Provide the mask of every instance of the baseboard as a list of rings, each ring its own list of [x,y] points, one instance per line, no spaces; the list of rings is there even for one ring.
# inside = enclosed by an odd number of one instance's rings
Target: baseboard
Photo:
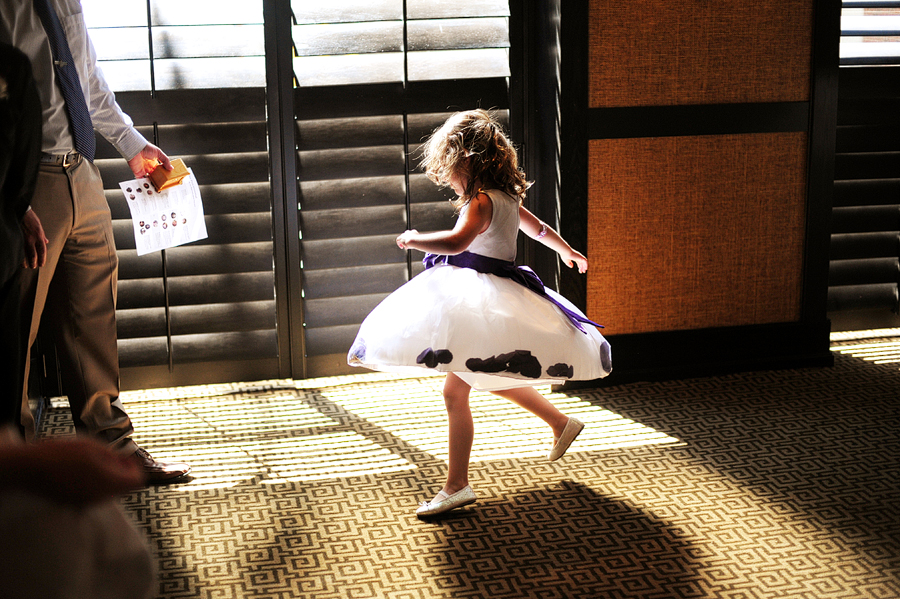
[[[834,364],[829,345],[830,322],[824,320],[817,323],[788,323],[609,336],[613,359],[613,373],[606,378],[593,381],[567,383],[563,389],[610,386],[638,381],[683,379],[757,370],[775,370],[788,368],[827,367]]]

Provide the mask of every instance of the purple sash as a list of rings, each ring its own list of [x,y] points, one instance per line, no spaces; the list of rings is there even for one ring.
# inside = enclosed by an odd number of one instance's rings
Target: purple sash
[[[592,321],[583,315],[568,308],[547,293],[547,289],[534,271],[526,266],[516,266],[513,262],[502,260],[465,251],[459,254],[449,256],[427,253],[422,261],[426,269],[441,264],[447,264],[464,268],[469,268],[478,272],[510,279],[544,297],[559,307],[576,328],[587,334],[582,322],[602,329],[604,327]]]

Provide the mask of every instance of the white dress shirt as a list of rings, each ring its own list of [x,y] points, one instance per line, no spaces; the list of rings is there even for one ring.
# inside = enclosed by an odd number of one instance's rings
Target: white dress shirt
[[[50,45],[39,16],[34,12],[32,0],[0,0],[0,40],[17,47],[29,57],[41,100],[43,112],[43,134],[42,149],[44,153],[63,154],[72,151],[74,147],[62,95],[56,82]],[[88,35],[83,16],[80,0],[51,0],[65,31],[67,41],[76,64],[80,82],[95,130],[101,133],[119,152],[125,159],[130,159],[139,153],[149,142],[134,128],[131,118],[118,105],[97,64],[96,53]]]

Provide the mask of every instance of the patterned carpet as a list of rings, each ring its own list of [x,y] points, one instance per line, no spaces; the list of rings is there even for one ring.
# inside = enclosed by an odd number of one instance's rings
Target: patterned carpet
[[[312,381],[280,381],[129,393],[122,397],[138,429],[136,439],[160,458],[185,459],[194,465],[194,478],[185,484],[147,489],[123,498],[124,505],[146,533],[158,557],[161,598],[555,598],[900,598],[900,372],[896,363],[878,364],[839,350],[860,344],[859,340],[835,342],[835,368],[748,373],[682,381],[632,384],[567,394],[542,391],[589,425],[563,460],[548,464],[549,431],[509,403],[480,395],[473,398],[477,434],[470,479],[480,501],[435,522],[422,522],[413,515],[417,502],[430,498],[441,486],[446,467],[446,428],[438,378],[396,379],[379,375]],[[50,410],[43,433],[52,436],[72,434],[66,409],[58,407]]]

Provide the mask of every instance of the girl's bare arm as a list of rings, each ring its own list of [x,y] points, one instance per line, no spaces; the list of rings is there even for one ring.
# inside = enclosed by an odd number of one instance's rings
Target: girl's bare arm
[[[431,233],[420,233],[415,230],[409,230],[398,236],[396,242],[401,249],[416,249],[421,251],[445,255],[454,255],[465,251],[478,234],[486,230],[490,223],[492,214],[492,204],[490,199],[486,194],[480,193],[471,200],[461,214],[452,230],[439,231]]]
[[[519,207],[520,230],[533,239],[537,240],[558,253],[563,261],[570,267],[577,266],[579,273],[587,272],[588,264],[586,257],[574,249],[551,227],[541,221],[524,207]],[[543,237],[540,235],[544,231]]]

